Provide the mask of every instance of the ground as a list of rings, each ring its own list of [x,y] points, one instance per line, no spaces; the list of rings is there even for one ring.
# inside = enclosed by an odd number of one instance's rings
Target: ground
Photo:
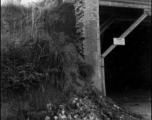
[[[133,91],[121,92],[122,93],[115,92],[111,93],[113,92],[108,93],[107,96],[110,97],[116,102],[125,108],[133,112],[133,113],[137,113],[141,115],[146,119],[144,120],[151,120],[151,91],[149,90],[143,90],[145,91],[141,90],[135,91],[131,90]]]

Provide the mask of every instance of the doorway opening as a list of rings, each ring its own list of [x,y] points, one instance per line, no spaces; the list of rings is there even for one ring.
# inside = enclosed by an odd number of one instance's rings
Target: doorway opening
[[[117,46],[105,59],[105,78],[106,90],[107,92],[111,90],[119,90],[140,89],[150,89],[151,79],[151,17],[148,16],[125,38],[125,45],[123,46]],[[105,22],[105,26],[107,24],[107,27],[101,34],[101,53],[103,53],[109,46],[113,44],[113,38],[118,38],[130,25],[140,17],[143,12],[143,10],[137,9],[124,8],[104,7],[100,6],[100,24],[102,27]],[[106,23],[111,20],[110,25]]]
[[[111,98],[118,103],[130,110],[136,113],[141,114],[146,114],[145,118],[150,118],[151,114],[150,101],[151,103],[151,17],[147,16],[125,39],[125,46],[118,46],[105,57],[104,61],[105,81],[106,95]],[[138,9],[122,8],[106,7],[100,6],[100,25],[105,27],[105,29],[100,31],[102,32],[100,37],[101,39],[101,54],[109,48],[113,43],[113,38],[119,38],[119,36],[143,14],[143,10]]]

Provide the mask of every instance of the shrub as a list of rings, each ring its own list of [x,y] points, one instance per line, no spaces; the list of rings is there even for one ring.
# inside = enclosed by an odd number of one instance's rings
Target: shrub
[[[3,7],[3,11],[1,16],[4,18],[1,21],[2,25],[1,29],[2,39],[1,38],[2,45],[1,49],[2,53],[1,79],[3,96],[5,95],[14,99],[14,97],[22,96],[22,98],[26,98],[30,103],[29,103],[32,108],[37,111],[45,109],[46,105],[50,101],[55,102],[62,102],[72,92],[80,92],[82,87],[86,84],[91,81],[93,70],[91,66],[86,64],[81,57],[77,50],[76,45],[75,35],[68,35],[63,32],[57,32],[55,28],[59,22],[64,23],[66,18],[69,16],[64,16],[67,9],[70,13],[69,6],[71,10],[71,5],[63,4],[67,7],[64,12],[64,6],[60,6],[62,9],[62,13],[59,8],[55,8],[50,10],[34,8],[26,8],[18,6],[11,5]],[[17,110],[20,111],[19,105]]]

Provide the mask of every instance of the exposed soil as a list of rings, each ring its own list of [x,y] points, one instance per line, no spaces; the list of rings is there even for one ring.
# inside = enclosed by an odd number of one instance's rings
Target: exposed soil
[[[135,113],[139,114],[145,118],[145,120],[151,120],[151,91],[149,90],[145,91],[139,90],[137,91],[129,91],[120,93],[116,92],[118,93],[108,93],[107,97],[108,96],[112,98],[112,99],[125,108],[133,112],[134,113]]]

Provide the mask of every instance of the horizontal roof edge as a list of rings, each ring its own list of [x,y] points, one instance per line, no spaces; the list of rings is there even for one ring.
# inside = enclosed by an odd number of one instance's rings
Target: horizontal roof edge
[[[144,2],[144,4],[139,3],[141,2],[133,3],[136,1],[138,0],[134,0],[134,2],[132,2],[128,0],[124,0],[124,3],[123,1],[122,3],[123,0],[119,1],[121,0],[114,0],[116,1],[110,0],[112,1],[108,0],[110,1],[104,0],[99,0],[99,5],[104,6],[119,7],[135,8],[141,9],[145,9],[147,11],[148,15],[152,16],[151,15],[151,2]]]

